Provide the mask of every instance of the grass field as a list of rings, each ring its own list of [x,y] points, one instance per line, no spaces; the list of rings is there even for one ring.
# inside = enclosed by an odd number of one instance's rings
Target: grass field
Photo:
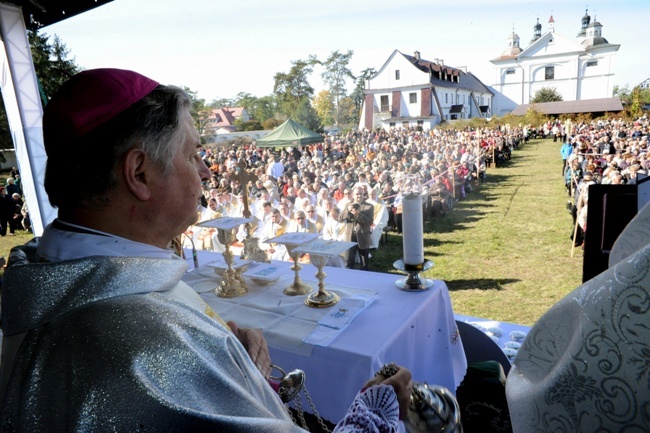
[[[488,168],[487,179],[443,218],[431,219],[425,226],[425,256],[436,264],[425,276],[447,281],[455,313],[523,324],[531,325],[552,305],[581,283],[582,251],[577,249],[572,259],[569,236],[572,229],[572,220],[565,206],[567,198],[560,172],[560,143],[554,143],[550,140],[534,140],[513,153],[513,159],[500,168]],[[392,263],[401,256],[402,236],[390,235],[388,243],[372,254],[371,265],[374,270],[392,272]]]
[[[554,143],[550,140],[534,140],[513,153],[513,159],[502,167],[488,169],[487,179],[443,218],[431,219],[425,226],[425,256],[436,264],[425,276],[447,281],[455,313],[504,321],[531,325],[551,306],[579,284],[581,279],[582,251],[577,249],[574,258],[570,257],[571,242],[569,238],[572,228],[571,219],[565,207],[567,198],[560,173],[560,143]],[[371,269],[380,272],[396,272],[391,265],[402,256],[402,237],[390,233],[388,243],[372,253]],[[9,249],[32,238],[32,234],[19,231],[15,237],[0,237],[0,256],[8,257]]]

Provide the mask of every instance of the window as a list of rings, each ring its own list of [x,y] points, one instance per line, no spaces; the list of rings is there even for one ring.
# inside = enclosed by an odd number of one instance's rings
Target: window
[[[597,60],[593,60],[588,62],[587,61],[586,67],[593,67],[598,65],[598,61]]]
[[[448,103],[448,93],[445,93],[445,103]]]
[[[388,112],[389,110],[388,95],[382,95],[380,98],[380,102],[381,106],[380,111],[383,112]]]
[[[508,75],[515,74],[515,70],[514,68],[510,68],[506,70],[506,75]]]
[[[395,126],[395,122],[389,122],[389,126],[390,128],[394,128]]]
[[[457,120],[457,114],[451,114],[450,117],[451,115],[451,120]]]
[[[418,120],[417,123],[418,128],[420,128],[420,131],[423,126],[423,120]]]
[[[417,93],[409,93],[409,102],[412,103],[417,103]]]
[[[402,122],[402,126],[404,129],[408,129],[409,127],[409,123],[408,121],[404,121]]]
[[[549,66],[545,67],[545,80],[553,80],[554,78],[554,66]]]
[[[400,80],[400,70],[395,70],[395,80]]]

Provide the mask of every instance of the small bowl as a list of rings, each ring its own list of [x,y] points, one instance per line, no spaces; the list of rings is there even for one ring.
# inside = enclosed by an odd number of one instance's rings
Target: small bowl
[[[261,286],[267,286],[271,285],[277,281],[277,279],[262,279],[260,278],[250,277],[251,281]]]

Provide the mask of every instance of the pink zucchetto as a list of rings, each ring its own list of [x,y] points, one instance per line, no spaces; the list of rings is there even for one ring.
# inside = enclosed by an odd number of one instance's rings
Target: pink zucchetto
[[[88,70],[76,74],[61,87],[47,104],[44,111],[43,123],[45,148],[48,155],[52,151],[61,149],[52,149],[48,144],[74,141],[108,121],[147,95],[158,86],[158,82],[132,71],[126,70],[105,68]]]

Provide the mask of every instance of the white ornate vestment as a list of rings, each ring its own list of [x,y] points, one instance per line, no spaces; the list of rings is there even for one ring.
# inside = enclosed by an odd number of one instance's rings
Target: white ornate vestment
[[[515,359],[507,381],[507,396],[514,432],[650,432],[650,264],[649,221],[650,207],[646,206],[626,228],[617,241],[611,253],[610,268],[582,285],[551,308],[532,328]]]

